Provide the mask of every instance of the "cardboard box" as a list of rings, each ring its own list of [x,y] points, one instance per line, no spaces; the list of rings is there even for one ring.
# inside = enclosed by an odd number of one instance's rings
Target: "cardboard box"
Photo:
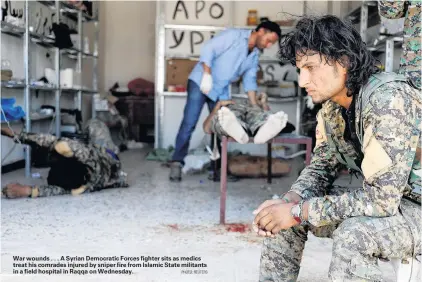
[[[166,63],[166,89],[170,85],[183,85],[187,89],[187,84],[188,78],[191,72],[198,61],[194,60],[186,59],[168,59]]]

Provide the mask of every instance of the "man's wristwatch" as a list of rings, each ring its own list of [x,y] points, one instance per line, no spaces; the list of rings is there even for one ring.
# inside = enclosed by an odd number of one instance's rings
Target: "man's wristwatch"
[[[294,204],[296,205],[292,206],[291,211],[291,215],[300,225],[302,221],[300,217],[300,213],[301,213],[299,204]]]
[[[291,209],[291,216],[300,224],[304,224],[305,222],[305,220],[303,218],[303,212],[302,214],[304,200],[301,200],[300,202],[294,205]]]

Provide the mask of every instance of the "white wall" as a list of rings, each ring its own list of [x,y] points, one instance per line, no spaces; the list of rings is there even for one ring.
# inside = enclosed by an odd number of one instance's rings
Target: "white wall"
[[[155,55],[155,24],[156,6],[155,1],[103,1],[101,7],[103,16],[101,23],[101,38],[103,53],[103,60],[102,64],[104,73],[102,84],[104,90],[108,90],[115,82],[119,82],[120,86],[126,87],[128,82],[133,79],[139,77],[152,81],[154,81]]]

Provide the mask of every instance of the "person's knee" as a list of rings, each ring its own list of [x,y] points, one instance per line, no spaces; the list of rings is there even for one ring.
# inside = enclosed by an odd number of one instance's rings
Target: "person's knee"
[[[382,278],[382,273],[376,264],[378,254],[378,249],[377,244],[374,239],[374,231],[371,231],[365,223],[365,221],[369,218],[361,217],[344,220],[333,233],[333,250],[332,259],[329,272],[329,277],[334,281],[341,281],[348,280],[357,281],[361,280],[378,281]]]
[[[343,221],[333,233],[334,248],[333,251],[336,252],[342,252],[343,247],[363,254],[369,252],[373,249],[375,243],[369,229],[368,229],[364,223],[364,217],[355,217]]]

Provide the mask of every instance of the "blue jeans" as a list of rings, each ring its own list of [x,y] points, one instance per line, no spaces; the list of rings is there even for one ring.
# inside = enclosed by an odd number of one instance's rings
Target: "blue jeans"
[[[216,104],[217,103],[213,101],[201,92],[199,86],[194,82],[188,79],[187,92],[187,100],[185,105],[183,118],[176,138],[176,142],[175,151],[172,158],[172,161],[179,162],[184,165],[184,159],[187,155],[192,134],[195,129],[200,116],[202,110],[205,103],[207,103],[209,111],[211,112]]]

